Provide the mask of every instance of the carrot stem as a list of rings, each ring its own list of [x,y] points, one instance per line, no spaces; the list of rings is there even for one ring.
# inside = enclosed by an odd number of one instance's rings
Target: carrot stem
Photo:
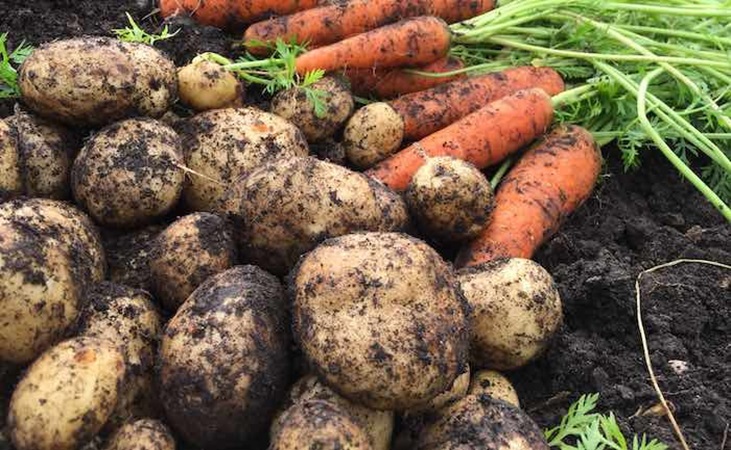
[[[513,158],[509,157],[503,162],[490,180],[490,184],[493,190],[496,189],[500,182],[513,164]]]

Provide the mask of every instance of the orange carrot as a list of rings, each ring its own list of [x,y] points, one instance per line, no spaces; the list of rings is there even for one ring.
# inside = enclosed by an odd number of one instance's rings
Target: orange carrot
[[[224,28],[229,28],[263,19],[274,14],[289,14],[318,6],[318,0],[160,0],[159,5],[161,16],[166,17],[177,14],[190,14],[198,23]]]
[[[458,266],[473,266],[496,259],[506,257],[531,258],[538,247],[556,231],[563,219],[588,198],[597,180],[601,166],[601,154],[591,134],[583,128],[576,126],[560,126],[526,152],[521,159],[502,182],[497,191],[494,209],[489,224],[483,233],[461,251],[457,259]]]
[[[366,96],[374,96],[385,99],[415,92],[422,91],[466,77],[465,73],[449,76],[433,77],[412,73],[405,68],[388,70],[362,69],[346,70],[344,74],[350,81],[352,91],[355,95]],[[458,57],[446,56],[426,65],[412,68],[417,71],[436,74],[456,71],[463,68],[464,64]]]
[[[446,23],[441,19],[430,16],[422,16],[405,20],[354,36],[333,44],[311,50],[299,56],[294,66],[297,73],[302,74],[318,69],[329,71],[350,67],[357,68],[369,68],[411,66],[430,63],[446,55],[451,41],[451,33]]]
[[[479,168],[483,168],[498,162],[526,145],[545,132],[553,118],[553,108],[550,96],[541,89],[535,88],[520,91],[489,104],[441,130],[411,145],[365,172],[394,190],[401,191],[405,189],[416,171],[422,166],[429,157],[438,156],[451,156],[470,162]]]
[[[279,17],[257,23],[247,29],[244,36],[249,51],[255,54],[266,54],[268,50],[256,42],[274,43],[278,38],[288,41],[295,40],[300,43],[307,43],[314,48],[334,43],[344,39],[406,18],[427,15],[431,15],[443,18],[448,23],[458,22],[490,10],[494,7],[494,0],[351,0],[351,1],[315,8],[288,16]]]

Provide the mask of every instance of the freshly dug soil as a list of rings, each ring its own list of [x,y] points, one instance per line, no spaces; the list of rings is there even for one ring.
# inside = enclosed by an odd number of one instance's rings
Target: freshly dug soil
[[[583,393],[600,393],[600,411],[614,411],[627,432],[645,432],[678,449],[666,418],[642,413],[657,403],[645,369],[635,313],[635,279],[642,270],[680,258],[704,259],[731,264],[731,228],[709,204],[675,173],[659,154],[647,149],[640,171],[625,174],[615,149],[606,148],[606,169],[596,193],[539,253],[536,259],[556,277],[565,306],[565,325],[545,356],[527,367],[509,375],[516,384],[523,406],[541,426],[555,425],[570,403]],[[731,271],[695,263],[671,266],[643,277],[641,285],[642,305],[651,358],[660,383],[693,449],[719,449],[731,418]],[[58,38],[91,34],[109,35],[112,29],[126,26],[125,10],[131,13],[146,30],[160,28],[160,20],[154,16],[142,19],[154,9],[148,0],[0,0],[0,32],[9,32],[11,46],[23,40],[35,45]],[[170,29],[184,28],[173,40],[159,45],[181,65],[203,49],[228,54],[234,37],[224,36],[220,31],[177,20]],[[0,374],[0,429],[4,421],[6,402],[16,372]],[[0,118],[11,114],[12,102],[0,102]],[[0,439],[0,449],[9,446]]]

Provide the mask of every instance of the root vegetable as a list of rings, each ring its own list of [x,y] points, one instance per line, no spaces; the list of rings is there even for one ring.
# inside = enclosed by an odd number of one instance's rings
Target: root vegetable
[[[160,13],[164,17],[180,14],[189,14],[197,21],[206,25],[211,25],[223,28],[230,28],[263,19],[272,14],[283,15],[317,6],[319,0],[248,0],[244,1],[226,0],[207,0],[203,2],[199,0],[159,0]]]
[[[6,120],[0,120],[0,201],[19,195],[22,191],[22,182],[19,161],[20,160],[17,147],[17,139],[15,133]]]
[[[103,450],[176,450],[175,441],[168,427],[160,421],[151,419],[141,419],[124,425],[118,431],[114,433],[105,446]]]
[[[520,407],[519,399],[516,391],[509,379],[499,372],[491,370],[481,370],[473,374],[469,386],[469,394],[486,394],[492,397],[506,402],[516,407]]]
[[[232,107],[242,106],[244,93],[243,85],[232,73],[216,63],[202,59],[203,60],[194,61],[178,70],[178,88],[180,99],[183,103],[197,111],[202,111]]]

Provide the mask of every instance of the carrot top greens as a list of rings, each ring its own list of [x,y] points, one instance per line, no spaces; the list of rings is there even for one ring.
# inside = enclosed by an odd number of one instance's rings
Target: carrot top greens
[[[34,48],[22,42],[11,52],[8,51],[7,44],[7,32],[0,35],[0,99],[5,98],[12,98],[20,96],[20,92],[17,81],[18,75],[17,68],[30,54]]]
[[[179,29],[172,33],[170,33],[167,25],[165,25],[159,34],[152,34],[147,32],[138,25],[129,13],[125,13],[129,23],[129,26],[121,29],[116,29],[112,30],[119,40],[127,42],[142,43],[153,46],[156,42],[169,39],[177,35],[180,31]]]

